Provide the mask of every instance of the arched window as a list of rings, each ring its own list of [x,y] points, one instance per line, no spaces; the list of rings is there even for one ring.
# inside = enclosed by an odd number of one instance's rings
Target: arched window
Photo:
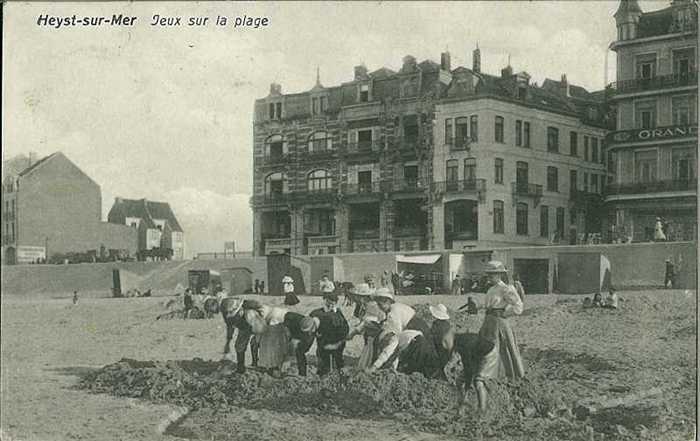
[[[276,134],[278,135],[273,135],[267,138],[265,142],[265,156],[274,159],[281,159],[287,152],[286,144],[282,135]]]
[[[464,161],[464,180],[472,182],[476,180],[476,158],[466,158]]]
[[[281,172],[276,172],[269,175],[265,178],[265,195],[278,195],[286,192],[286,175]]]
[[[309,191],[323,191],[327,190],[332,189],[332,179],[331,174],[326,170],[320,169],[310,172],[308,175],[308,179],[307,179]]]
[[[324,131],[318,131],[309,136],[308,149],[309,152],[320,152],[325,151],[331,149],[332,145],[331,139],[328,133]]]

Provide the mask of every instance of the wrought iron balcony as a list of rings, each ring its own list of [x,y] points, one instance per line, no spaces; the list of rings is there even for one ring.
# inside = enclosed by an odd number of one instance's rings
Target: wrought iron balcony
[[[445,140],[445,144],[450,146],[450,149],[455,151],[466,150],[470,150],[472,141],[468,136],[463,136],[461,137],[447,137]]]
[[[404,178],[402,179],[398,179],[394,182],[392,187],[392,191],[397,192],[422,192],[427,187],[423,181],[423,180],[416,178]]]
[[[688,71],[688,72],[657,76],[650,78],[643,78],[623,80],[609,84],[612,91],[617,94],[639,92],[687,86],[697,86],[697,70]]]
[[[687,179],[665,180],[643,183],[608,184],[605,191],[606,196],[620,195],[656,193],[667,192],[692,191],[697,191],[697,178]]]
[[[379,140],[371,140],[373,141],[368,141],[350,142],[346,144],[348,153],[366,153],[377,152],[382,151],[383,141]]]
[[[369,182],[371,183],[366,183],[344,184],[342,188],[342,192],[347,195],[368,194],[377,194],[383,192],[383,187],[382,183],[378,182]]]
[[[379,228],[353,228],[351,225],[350,230],[350,238],[354,240],[363,239],[374,239],[379,238]]]
[[[276,192],[269,192],[271,193],[258,194],[253,197],[253,202],[256,204],[266,204],[275,203],[284,204],[290,202],[293,196],[292,193]]]
[[[541,198],[543,194],[543,189],[542,185],[536,184],[527,183],[519,182],[513,182],[512,185],[513,193],[518,196]]]
[[[432,186],[432,191],[436,193],[473,193],[486,191],[486,179],[469,179],[467,180],[453,180],[434,182]]]

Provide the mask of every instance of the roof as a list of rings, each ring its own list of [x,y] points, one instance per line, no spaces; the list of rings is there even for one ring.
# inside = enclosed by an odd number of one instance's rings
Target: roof
[[[617,11],[615,12],[614,17],[616,17],[621,14],[630,13],[642,13],[642,11],[637,1],[638,0],[621,0]]]
[[[672,10],[674,9],[670,7],[664,9],[643,14],[640,18],[637,33],[638,38],[641,38],[662,35],[669,33],[674,20]]]
[[[118,213],[121,218],[131,217],[142,219],[149,228],[156,228],[155,219],[161,219],[166,220],[168,224],[173,231],[182,232],[183,230],[176,218],[169,204],[164,202],[149,201],[145,199],[134,200],[130,199],[117,198],[109,214]]]
[[[24,176],[28,174],[50,159],[54,157],[59,154],[60,154],[60,152],[56,152],[43,158],[39,160],[19,173],[18,176]]]

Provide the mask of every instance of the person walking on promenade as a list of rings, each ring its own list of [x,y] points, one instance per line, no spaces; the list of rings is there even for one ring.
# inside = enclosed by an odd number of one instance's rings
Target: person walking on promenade
[[[460,295],[462,290],[462,281],[459,274],[456,274],[452,282],[451,291],[452,296],[453,295]]]
[[[74,291],[72,301],[74,306],[75,305],[76,305],[78,301],[78,293],[77,291],[78,290]]]
[[[282,280],[284,295],[285,295],[284,304],[288,306],[292,306],[298,304],[300,301],[294,292],[295,290],[294,281],[290,275],[286,274]]]
[[[508,317],[521,314],[523,310],[523,304],[514,287],[503,282],[503,278],[507,276],[507,271],[503,263],[496,261],[490,261],[487,265],[486,273],[492,286],[487,291],[484,302],[486,311],[485,319],[479,332],[480,336],[494,344],[494,348],[481,358],[475,379],[475,383],[480,410],[485,410],[487,403],[487,390],[485,384],[486,380],[506,377],[514,379],[524,377],[525,371],[515,335],[511,328]]]
[[[675,266],[670,257],[665,260],[665,268],[664,287],[672,289],[675,285]]]

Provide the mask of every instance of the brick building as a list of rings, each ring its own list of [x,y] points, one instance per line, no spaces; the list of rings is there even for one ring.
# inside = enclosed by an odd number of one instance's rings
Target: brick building
[[[654,230],[657,216],[665,223],[667,240],[697,240],[697,103],[698,99],[697,74],[697,3],[692,1],[673,0],[669,7],[644,14],[636,0],[621,1],[615,17],[619,37],[610,47],[617,53],[617,81],[611,85],[612,99],[617,109],[617,130],[607,135],[610,154],[609,168],[616,176],[607,193],[609,236],[613,241],[648,241],[654,239]]]
[[[173,211],[168,203],[151,201],[144,199],[134,200],[117,197],[108,215],[108,223],[126,225],[138,231],[138,251],[151,250],[159,248],[173,250],[172,258],[176,260],[184,260],[184,233]]]
[[[308,254],[439,249],[484,244],[491,242],[526,244],[550,243],[555,230],[557,242],[569,232],[565,219],[575,219],[573,231],[586,231],[585,212],[606,181],[601,141],[605,135],[603,96],[562,82],[547,81],[541,88],[530,84],[527,73],[514,74],[509,66],[497,77],[480,72],[480,53],[475,51],[472,69],[451,67],[450,53],[441,54],[440,64],[428,60],[418,63],[414,57],[406,56],[398,73],[384,67],[370,73],[363,65],[355,68],[353,81],[325,88],[318,79],[311,91],[283,95],[279,84],[272,84],[268,96],[255,102],[254,127],[254,251],[257,256],[277,253]],[[551,207],[546,217],[552,222],[519,235],[515,230],[516,208],[530,203],[528,218],[534,226],[543,210],[541,184],[549,166],[559,166],[556,188],[544,192],[544,206]],[[508,159],[500,164],[501,178],[514,175],[519,158],[528,161],[534,178],[524,185],[494,183],[494,161]],[[508,224],[503,233],[491,233],[493,199],[509,204],[503,222]],[[570,153],[570,133],[577,134],[578,152]],[[570,176],[578,181],[575,190],[568,190]],[[493,140],[494,129],[501,132],[499,140]],[[577,213],[563,215],[560,210]]]
[[[3,213],[2,234],[3,264],[26,263],[60,254],[93,251],[96,256],[99,252],[126,255],[136,253],[136,236],[131,229],[101,222],[101,188],[61,152],[57,152],[35,162],[30,158],[26,168],[18,171],[15,160],[4,164],[2,192]]]

